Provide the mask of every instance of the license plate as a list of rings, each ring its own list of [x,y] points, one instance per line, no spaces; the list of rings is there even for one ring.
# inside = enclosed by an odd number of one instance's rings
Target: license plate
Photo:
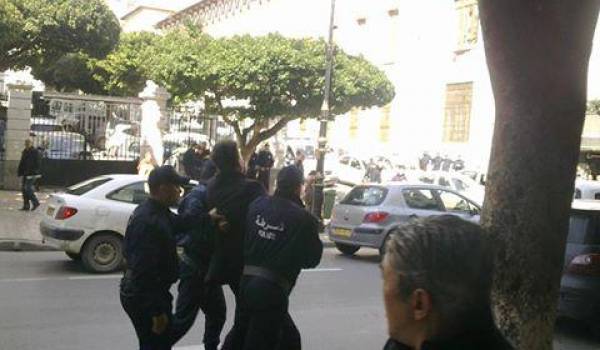
[[[50,207],[50,205],[47,209],[47,212],[46,212],[48,216],[52,217],[54,213],[55,208],[54,207]]]
[[[334,234],[338,236],[346,237],[350,237],[352,235],[352,231],[351,229],[339,228],[334,228]]]

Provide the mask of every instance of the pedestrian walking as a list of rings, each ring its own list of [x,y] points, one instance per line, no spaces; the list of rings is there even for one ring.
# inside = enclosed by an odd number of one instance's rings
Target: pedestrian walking
[[[256,161],[258,172],[258,180],[264,187],[268,193],[270,184],[270,175],[271,169],[274,164],[274,160],[272,152],[271,154],[269,143],[265,143],[263,147],[257,156],[257,161]]]
[[[4,116],[0,116],[0,158],[3,158],[3,155],[5,151],[5,138],[6,124],[6,120]]]
[[[295,159],[294,164],[298,169],[304,178],[304,163],[305,157],[304,153],[300,150],[297,150]]]
[[[290,294],[302,269],[316,267],[321,259],[323,246],[318,234],[319,221],[305,209],[300,197],[303,183],[303,176],[295,166],[288,166],[280,170],[277,179],[277,188],[273,196],[262,196],[251,204],[247,217],[247,226],[244,249],[244,269],[240,289],[240,304],[234,323],[232,349],[257,350],[265,350],[278,349],[295,350],[301,349],[301,341],[300,334],[288,310]]]
[[[285,157],[285,166],[291,165],[295,163],[297,153],[295,154],[291,146],[289,144],[286,148]]]
[[[258,154],[254,151],[253,151],[248,162],[246,172],[247,177],[250,179],[256,180],[257,178],[257,160]]]
[[[23,201],[23,207],[19,210],[26,211],[33,211],[37,209],[40,204],[35,192],[35,182],[41,177],[41,173],[40,169],[41,165],[41,154],[37,149],[33,147],[33,142],[29,139],[25,139],[25,147],[22,153],[20,161],[18,165],[18,176],[22,178],[22,186],[21,186]]]
[[[465,165],[464,161],[460,155],[459,155],[455,161],[453,163],[453,170],[457,172],[459,172],[465,169]]]
[[[178,202],[182,185],[187,183],[190,179],[179,176],[172,166],[162,166],[151,171],[148,178],[150,197],[136,208],[129,221],[125,234],[123,251],[126,263],[126,269],[120,284],[120,298],[122,306],[132,322],[136,332],[141,350],[149,349],[156,350],[171,349],[174,332],[172,310],[172,296],[169,290],[178,277],[178,259],[176,249],[175,233],[180,229],[178,218],[168,209]]]
[[[179,205],[178,212],[181,217],[195,217],[200,223],[187,230],[177,233],[178,245],[184,250],[180,253],[178,295],[173,323],[176,330],[173,335],[173,342],[176,342],[186,334],[194,323],[201,309],[205,316],[203,344],[205,350],[216,350],[220,342],[220,337],[226,318],[226,305],[222,286],[217,284],[210,284],[205,282],[211,257],[213,253],[216,230],[215,222],[208,212],[206,202],[206,188],[205,184],[200,184],[188,193]]]
[[[384,350],[430,349],[435,350],[512,350],[513,348],[496,327],[491,306],[491,294],[494,254],[480,226],[451,215],[444,215],[421,219],[393,230],[382,262],[384,301],[390,339],[386,343]]]
[[[431,156],[427,153],[429,152],[424,152],[420,159],[419,160],[419,167],[421,171],[427,171],[430,164],[432,160]]]
[[[435,158],[433,158],[431,162],[433,171],[437,171],[441,170],[442,162],[443,164],[443,158],[439,155],[441,154],[437,153]]]
[[[450,170],[453,166],[453,160],[447,155],[445,155],[442,161],[442,171],[447,172],[451,171]]]
[[[206,143],[202,143],[198,144],[193,143],[188,150],[184,153],[183,158],[183,165],[185,173],[190,178],[195,180],[199,180],[201,175],[203,163],[203,156],[206,150]]]
[[[315,170],[311,170],[313,171],[310,171],[305,181],[304,193],[303,197],[305,205],[308,211],[312,212],[313,199],[314,195],[314,185],[316,181],[317,173]]]
[[[236,312],[237,312],[239,284],[243,268],[243,256],[244,234],[246,230],[246,218],[249,205],[257,198],[266,194],[264,187],[258,181],[247,179],[242,170],[242,163],[237,144],[233,141],[222,141],[215,146],[212,155],[212,159],[217,169],[217,174],[207,184],[207,207],[212,215],[219,215],[223,216],[227,225],[218,227],[214,245],[214,253],[212,254],[206,278],[207,283],[222,285],[228,285],[236,297]],[[227,337],[223,349],[228,349],[228,343],[231,337]]]

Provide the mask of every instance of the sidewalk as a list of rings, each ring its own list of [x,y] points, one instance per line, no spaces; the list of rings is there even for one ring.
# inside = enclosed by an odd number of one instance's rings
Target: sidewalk
[[[39,224],[41,220],[47,199],[52,191],[48,190],[43,190],[37,194],[41,206],[34,212],[27,212],[18,210],[23,206],[21,193],[16,191],[0,191],[0,251],[5,250],[45,250],[52,249],[42,244],[42,237],[39,231]]]

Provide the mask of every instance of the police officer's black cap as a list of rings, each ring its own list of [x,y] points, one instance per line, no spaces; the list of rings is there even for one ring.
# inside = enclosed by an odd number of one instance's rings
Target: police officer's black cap
[[[277,188],[295,188],[298,186],[302,185],[304,181],[302,172],[295,165],[291,165],[283,168],[279,171],[277,178]]]
[[[172,166],[168,165],[164,165],[156,168],[151,171],[148,177],[148,183],[149,187],[154,188],[166,184],[170,184],[182,186],[187,184],[191,181],[188,177],[180,176]]]

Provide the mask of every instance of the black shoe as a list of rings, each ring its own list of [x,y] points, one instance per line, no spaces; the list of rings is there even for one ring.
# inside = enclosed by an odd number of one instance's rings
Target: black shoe
[[[38,202],[36,205],[35,203],[31,209],[31,211],[35,211],[40,205]]]

